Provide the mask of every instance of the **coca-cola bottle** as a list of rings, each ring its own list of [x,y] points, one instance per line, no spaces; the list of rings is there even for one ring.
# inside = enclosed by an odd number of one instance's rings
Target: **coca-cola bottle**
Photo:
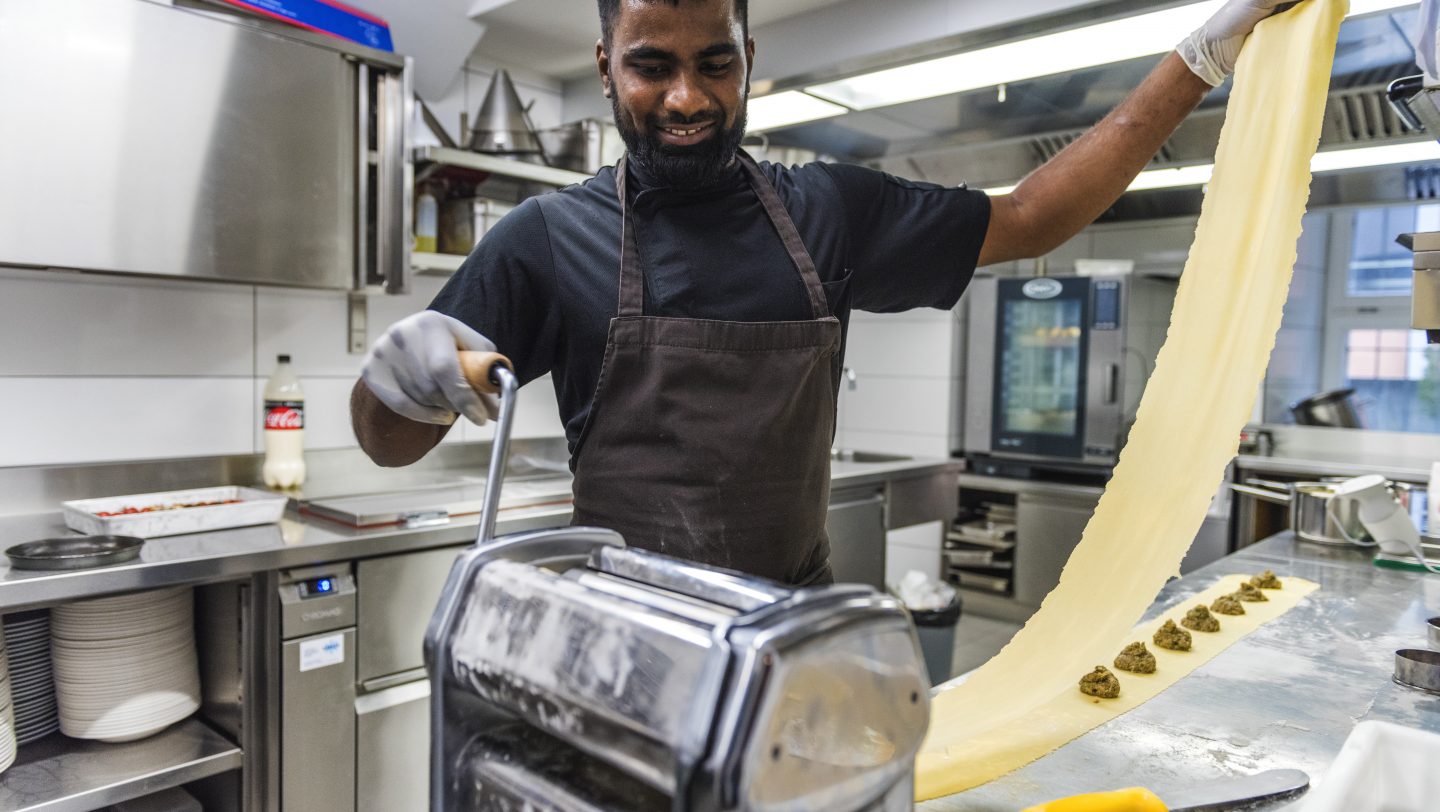
[[[264,392],[264,429],[265,457],[262,472],[266,486],[278,488],[293,488],[303,484],[306,474],[304,455],[304,398],[302,388],[290,362],[290,356],[283,354],[277,357],[277,367],[267,382]]]

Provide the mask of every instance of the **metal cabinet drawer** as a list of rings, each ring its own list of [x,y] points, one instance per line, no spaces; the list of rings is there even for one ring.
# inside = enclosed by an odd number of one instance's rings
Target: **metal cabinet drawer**
[[[421,680],[356,698],[356,734],[356,812],[393,812],[397,810],[422,810],[427,807],[429,794],[429,682]]]
[[[356,567],[358,586],[358,679],[363,684],[371,680],[423,667],[423,644],[425,631],[454,561],[464,546],[451,547],[360,561]]]
[[[826,527],[830,545],[830,562],[835,581],[845,583],[866,583],[883,591],[885,571],[885,497],[883,492],[867,489],[833,493],[827,514]]]

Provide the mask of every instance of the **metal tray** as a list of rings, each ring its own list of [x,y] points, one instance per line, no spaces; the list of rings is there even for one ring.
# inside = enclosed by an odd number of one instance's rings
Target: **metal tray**
[[[27,542],[8,548],[5,552],[11,563],[12,568],[30,570],[70,570],[113,565],[133,560],[139,556],[144,540],[137,537],[99,535],[93,536],[59,537]]]
[[[150,538],[211,531],[278,522],[283,515],[288,501],[286,496],[258,489],[234,486],[139,494],[62,502],[64,521],[70,529],[90,535],[116,535]],[[107,516],[97,514],[122,510],[128,507],[141,508],[211,502],[223,503],[229,500],[239,500],[232,503],[149,511],[142,513]]]

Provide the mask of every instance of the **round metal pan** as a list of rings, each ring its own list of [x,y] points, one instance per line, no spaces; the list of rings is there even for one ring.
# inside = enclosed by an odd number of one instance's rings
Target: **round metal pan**
[[[1424,649],[1405,649],[1396,651],[1394,682],[1434,694],[1440,694],[1440,652]]]
[[[143,539],[127,536],[96,535],[51,538],[28,542],[10,547],[5,552],[13,568],[31,570],[69,570],[113,565],[130,561],[138,557],[144,543]]]

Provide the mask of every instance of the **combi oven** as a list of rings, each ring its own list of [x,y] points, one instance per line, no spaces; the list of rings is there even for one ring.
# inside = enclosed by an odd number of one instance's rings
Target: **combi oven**
[[[1176,288],[1176,279],[1127,276],[1104,277],[977,278],[969,290],[969,325],[965,350],[968,361],[962,414],[958,418],[963,451],[980,472],[1020,474],[1034,468],[1106,468],[1114,465],[1166,332]]]

